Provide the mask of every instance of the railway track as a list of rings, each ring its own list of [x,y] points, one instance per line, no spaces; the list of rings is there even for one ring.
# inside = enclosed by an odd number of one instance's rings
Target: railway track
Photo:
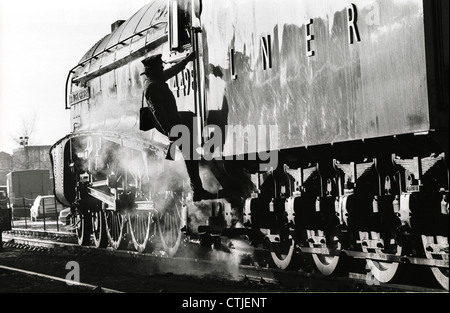
[[[26,280],[31,278],[34,279],[41,279],[43,285],[48,284],[48,281],[52,281],[58,283],[57,287],[59,292],[66,290],[64,289],[60,289],[69,286],[72,290],[75,286],[78,292],[87,292],[91,291],[107,293],[122,293],[116,290],[93,285],[80,282],[76,282],[65,279],[55,276],[45,274],[34,271],[31,271],[13,267],[8,266],[0,265],[0,272],[5,271],[17,273],[21,275],[20,280]],[[63,285],[66,284],[67,286]]]
[[[62,250],[77,254],[89,252],[104,255],[112,255],[127,259],[139,260],[148,264],[148,272],[163,274],[185,275],[188,268],[190,274],[199,277],[212,276],[229,281],[257,284],[265,291],[302,292],[380,292],[385,293],[389,292],[400,293],[444,293],[447,291],[441,289],[401,283],[381,283],[375,280],[366,273],[347,273],[341,276],[327,277],[317,273],[294,270],[282,270],[270,268],[267,264],[247,261],[242,263],[243,258],[224,253],[199,251],[194,255],[170,258],[156,252],[150,253],[141,253],[131,250],[116,250],[109,248],[99,249],[92,246],[81,246],[76,243],[76,236],[71,233],[16,229],[3,233],[4,247],[9,247],[43,251],[53,251],[57,253]],[[186,250],[192,251],[192,247]]]

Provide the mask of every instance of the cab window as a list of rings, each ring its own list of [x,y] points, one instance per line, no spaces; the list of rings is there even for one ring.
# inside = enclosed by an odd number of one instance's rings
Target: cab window
[[[191,37],[190,33],[191,27],[191,0],[170,0],[169,3],[169,30],[170,50],[179,50],[183,48],[183,46],[187,45],[191,43]]]

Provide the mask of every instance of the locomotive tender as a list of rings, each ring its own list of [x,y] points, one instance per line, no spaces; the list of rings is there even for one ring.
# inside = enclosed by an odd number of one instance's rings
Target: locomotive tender
[[[274,266],[283,269],[295,266],[297,254],[311,256],[317,269],[325,275],[334,274],[347,258],[365,260],[371,275],[381,282],[390,282],[404,262],[428,268],[444,289],[449,289],[448,259],[449,193],[448,139],[449,69],[448,26],[448,2],[441,0],[341,0],[337,1],[287,0],[280,1],[258,0],[153,0],[129,19],[112,24],[112,32],[97,42],[69,72],[66,87],[66,108],[71,110],[71,132],[51,147],[56,197],[65,205],[71,206],[80,245],[90,244],[91,234],[96,247],[125,248],[130,240],[138,252],[159,248],[172,257],[182,246],[195,241],[208,248],[228,249],[233,247],[231,239],[242,239],[269,252]],[[197,152],[202,166],[202,178],[209,191],[218,194],[218,199],[193,202],[183,161],[165,159],[170,141],[155,129],[144,132],[139,130],[139,112],[146,83],[141,60],[160,53],[167,66],[182,59],[193,51],[197,58],[168,83],[173,89],[179,111],[193,112],[195,128],[191,148]]]

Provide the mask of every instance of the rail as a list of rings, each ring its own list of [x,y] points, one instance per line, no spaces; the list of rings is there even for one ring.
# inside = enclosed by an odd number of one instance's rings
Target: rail
[[[406,277],[394,283],[384,283],[376,281],[364,271],[343,273],[341,275],[327,276],[312,271],[286,270],[253,264],[239,262],[235,257],[227,258],[221,251],[212,258],[212,254],[183,256],[169,258],[161,255],[156,251],[143,253],[128,249],[122,250],[115,250],[107,248],[96,248],[92,245],[82,246],[72,242],[71,238],[77,238],[69,234],[34,232],[13,230],[6,233],[4,238],[5,246],[26,249],[33,247],[51,250],[62,248],[66,251],[71,251],[78,254],[82,251],[93,253],[97,256],[106,255],[110,257],[119,256],[124,263],[128,259],[145,261],[145,264],[150,264],[149,271],[156,268],[159,273],[171,273],[171,275],[186,275],[186,268],[194,275],[206,277],[212,273],[222,281],[240,281],[247,282],[252,281],[261,283],[265,291],[280,291],[277,286],[281,287],[281,292],[329,292],[333,289],[337,292],[391,292],[395,293],[406,292],[448,293],[449,292],[437,287],[419,284],[413,279]],[[139,274],[142,275],[142,268],[139,266]],[[69,250],[66,247],[75,248]]]

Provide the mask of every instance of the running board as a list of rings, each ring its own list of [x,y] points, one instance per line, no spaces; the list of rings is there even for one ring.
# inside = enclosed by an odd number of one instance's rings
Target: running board
[[[87,190],[88,194],[101,201],[109,205],[108,210],[112,210],[117,211],[117,203],[114,195],[108,192],[97,189],[92,187],[88,187]],[[145,210],[153,210],[154,208],[154,202],[150,200],[151,201],[135,201],[136,206],[135,209],[144,211]],[[99,184],[98,186],[104,186],[100,184]]]
[[[419,265],[423,265],[437,267],[442,267],[449,268],[449,261],[442,259],[430,259],[417,257],[405,256],[400,256],[391,254],[363,252],[358,251],[344,250],[337,250],[325,248],[299,247],[300,251],[303,253],[305,253],[336,256],[347,256],[359,259],[368,259],[378,261],[401,263],[405,263]]]
[[[87,189],[87,193],[97,199],[109,205],[111,207],[109,208],[115,209],[116,206],[115,195],[111,195],[109,192],[105,192],[94,188],[92,187],[88,187]]]

